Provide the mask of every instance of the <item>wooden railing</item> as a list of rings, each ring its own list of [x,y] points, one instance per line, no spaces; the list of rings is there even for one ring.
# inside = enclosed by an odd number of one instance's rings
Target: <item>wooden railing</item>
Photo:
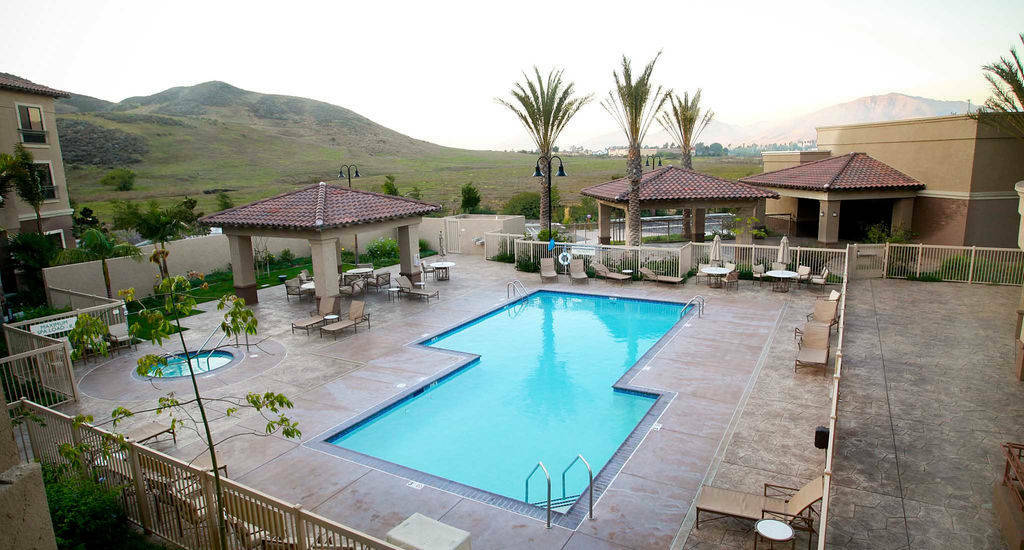
[[[216,493],[213,474],[172,457],[129,440],[123,446],[112,442],[112,433],[35,403],[22,399],[7,406],[17,417],[22,412],[34,415],[37,419],[25,418],[16,428],[16,436],[21,438],[26,458],[52,464],[69,464],[59,451],[63,444],[85,444],[82,467],[89,470],[105,487],[119,492],[128,519],[145,530],[183,548],[197,550],[221,547],[217,508],[214,504]],[[221,484],[229,548],[243,550],[255,548],[341,548],[357,550],[399,550],[396,546],[340,524],[229,479],[222,477]]]

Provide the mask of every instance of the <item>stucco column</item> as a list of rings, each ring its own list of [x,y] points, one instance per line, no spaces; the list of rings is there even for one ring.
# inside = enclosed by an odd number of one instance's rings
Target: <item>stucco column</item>
[[[912,226],[914,203],[914,198],[905,198],[901,199],[896,199],[893,204],[892,212],[891,227],[892,232],[901,227],[906,230],[910,230]]]
[[[337,244],[337,238],[328,238],[320,240],[310,240],[312,265],[315,283],[315,293],[318,299],[329,296],[339,295],[339,282]]]
[[[227,234],[235,293],[239,297],[244,299],[247,305],[258,304],[257,287],[254,266],[254,259],[251,236],[245,235],[235,235]]]
[[[610,245],[611,237],[611,227],[610,227],[612,212],[613,211],[612,207],[602,203],[598,203],[598,236],[599,244]]]
[[[839,220],[841,201],[835,201],[819,200],[819,209],[818,242],[825,244],[838,243]]]
[[[753,240],[752,232],[757,224],[751,220],[749,226],[747,225],[748,221],[751,217],[755,217],[756,207],[739,208],[738,211],[737,216],[742,220],[738,222],[743,231],[737,233],[735,242],[738,244],[752,244]]]
[[[705,221],[706,209],[696,208],[698,209],[694,209],[693,220],[693,242],[704,242],[705,238]]]
[[[415,269],[415,256],[418,251],[418,243],[416,227],[415,225],[398,226],[398,238],[400,265],[400,274],[408,277],[411,281],[416,282],[420,280],[420,270]]]

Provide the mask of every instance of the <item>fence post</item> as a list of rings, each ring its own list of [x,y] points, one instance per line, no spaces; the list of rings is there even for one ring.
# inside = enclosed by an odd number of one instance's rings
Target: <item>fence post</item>
[[[797,246],[799,247],[796,247],[796,266],[798,267],[802,264],[800,263],[801,259],[801,247]]]
[[[207,517],[210,548],[216,548],[220,547],[220,512],[217,507],[216,487],[213,479],[214,473],[203,471],[199,474],[205,500]]]
[[[79,402],[79,392],[76,379],[74,374],[72,361],[69,350],[70,343],[66,340],[62,349],[63,355],[63,361],[66,373],[66,375],[72,390],[72,397],[75,402]]]
[[[975,244],[971,249],[971,253],[969,269],[968,278],[968,283],[972,285],[973,279],[973,273],[975,264],[976,248]]]
[[[295,532],[296,546],[297,550],[307,550],[308,546],[306,527],[301,504],[297,504],[294,506],[295,520]]]
[[[138,504],[142,526],[144,530],[147,534],[153,531],[152,517],[150,507],[150,502],[146,490],[145,480],[142,472],[137,445],[131,442],[128,447],[129,461],[129,466],[136,494],[136,499]]]
[[[915,275],[918,279],[920,276],[921,269],[923,250],[923,243],[919,243],[918,254],[917,256],[916,275]]]
[[[883,279],[887,278],[888,272],[888,263],[889,259],[890,247],[887,241],[884,246],[883,265]]]
[[[30,419],[22,419],[28,433],[29,443],[33,457],[41,460],[42,456],[40,449],[41,449],[38,438],[32,425],[34,422]],[[25,397],[21,397],[20,399],[22,411],[28,414],[29,408],[27,404],[29,400]]]

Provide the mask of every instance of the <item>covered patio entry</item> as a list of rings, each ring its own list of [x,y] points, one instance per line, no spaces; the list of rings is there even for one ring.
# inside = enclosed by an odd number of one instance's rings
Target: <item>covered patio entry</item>
[[[252,237],[305,238],[310,243],[316,296],[320,298],[339,294],[338,268],[342,237],[354,233],[396,229],[402,275],[415,279],[414,267],[418,261],[418,245],[417,228],[423,215],[441,209],[438,205],[406,198],[321,183],[207,216],[199,221],[205,226],[220,227],[228,238],[235,292],[249,304],[258,303],[252,243]]]

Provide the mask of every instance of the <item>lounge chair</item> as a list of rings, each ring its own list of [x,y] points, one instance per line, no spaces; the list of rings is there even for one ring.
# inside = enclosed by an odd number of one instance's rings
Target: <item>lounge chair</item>
[[[752,273],[753,281],[759,283],[762,287],[765,276],[765,268],[763,264],[759,264],[752,266]]]
[[[814,527],[815,520],[820,513],[812,507],[823,498],[824,484],[824,477],[817,477],[799,489],[765,483],[763,495],[747,493],[703,485],[697,502],[695,527],[699,529],[701,522],[701,512],[717,516],[703,521],[709,521],[723,517],[732,517],[756,521],[767,518],[780,520],[789,524],[792,528],[809,533],[808,547],[811,548],[811,540],[817,532]]]
[[[172,439],[176,444],[176,433],[173,425],[152,421],[141,423],[126,431],[123,435],[127,438],[135,442],[140,444],[164,434],[168,433],[172,435]]]
[[[540,274],[541,282],[552,279],[557,282],[558,274],[555,269],[554,260],[553,258],[541,258],[540,263]]]
[[[798,344],[798,352],[794,366],[794,372],[800,367],[823,367],[823,375],[827,375],[827,366],[830,348],[830,332],[829,325],[815,322],[808,322],[801,328],[794,329]]]
[[[580,281],[585,281],[589,283],[589,278],[586,273],[582,259],[578,258],[572,258],[569,266],[570,284]]]
[[[709,263],[705,264],[699,264],[696,275],[696,280],[699,285],[702,281],[706,284],[710,276],[703,272],[703,268],[711,267],[713,266]]]
[[[320,335],[322,338],[324,333],[333,334],[337,339],[337,335],[347,328],[351,327],[356,332],[358,332],[358,324],[366,322],[368,330],[370,325],[369,314],[365,314],[365,302],[357,300],[353,300],[350,305],[350,311],[347,319],[342,320],[320,327]]]
[[[838,325],[838,301],[820,300],[816,300],[812,313],[807,315],[807,321],[826,325],[830,328],[834,326]]]
[[[415,288],[409,279],[405,275],[400,275],[396,280],[401,294],[423,298],[427,301],[432,297],[439,298],[439,290],[430,291],[423,289]]]
[[[837,302],[841,296],[840,292],[836,290],[831,290],[827,296],[819,296],[817,300],[826,300],[830,301]]]
[[[379,273],[366,281],[366,285],[375,288],[378,293],[381,288],[391,288],[392,282],[391,284],[390,272],[382,272],[384,273]]]
[[[797,276],[796,278],[797,284],[803,283],[807,283],[810,279],[811,275],[811,268],[808,266],[804,266],[802,265],[797,267]]]
[[[606,279],[624,284],[626,281],[631,280],[631,276],[620,273],[610,271],[606,266],[599,262],[592,262],[591,267],[595,270],[595,274],[599,277],[602,277]]]
[[[673,284],[677,284],[682,283],[684,279],[682,277],[678,277],[656,274],[645,267],[639,269],[644,281],[648,280],[658,282]]]
[[[825,288],[828,283],[828,278],[830,274],[829,270],[826,268],[822,270],[820,275],[815,276],[811,276],[807,283],[814,285],[818,285],[823,294]]]
[[[723,282],[724,286],[727,290],[731,287],[738,290],[739,272],[733,270],[725,275]]]
[[[337,306],[338,296],[329,296],[320,299],[318,310],[311,312],[309,318],[294,321],[291,325],[292,333],[294,334],[295,329],[305,329],[308,336],[310,329],[317,328],[325,322],[325,315],[335,314],[335,310]]]

